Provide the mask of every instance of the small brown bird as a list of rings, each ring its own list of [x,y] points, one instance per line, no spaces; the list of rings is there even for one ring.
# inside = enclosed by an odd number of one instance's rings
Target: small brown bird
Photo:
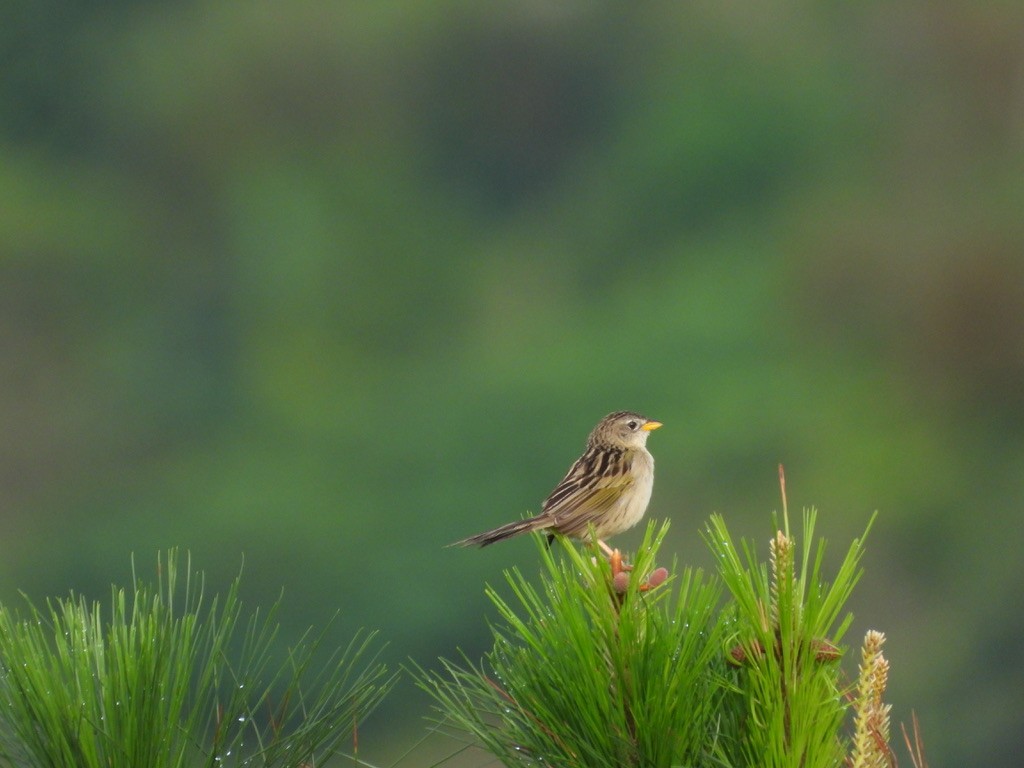
[[[549,543],[557,533],[586,540],[591,525],[601,548],[610,555],[612,550],[602,540],[636,525],[644,515],[652,493],[654,474],[654,459],[645,446],[649,433],[663,425],[634,412],[623,411],[610,414],[602,419],[589,435],[585,451],[543,503],[541,512],[534,517],[507,524],[456,542],[455,545],[488,545],[528,531],[549,531]]]

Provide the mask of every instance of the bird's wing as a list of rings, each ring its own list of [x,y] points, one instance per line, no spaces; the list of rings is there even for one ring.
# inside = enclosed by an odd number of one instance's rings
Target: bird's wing
[[[616,454],[605,451],[588,451],[572,466],[567,474],[551,493],[544,504],[541,515],[552,520],[552,528],[566,535],[583,535],[595,516],[610,509],[635,481],[630,473],[631,459],[630,454]]]

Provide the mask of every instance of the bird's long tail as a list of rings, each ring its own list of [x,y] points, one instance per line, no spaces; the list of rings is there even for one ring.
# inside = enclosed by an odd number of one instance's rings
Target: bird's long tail
[[[453,543],[449,546],[466,546],[477,545],[482,547],[526,532],[545,529],[551,525],[549,520],[539,516],[507,524]]]

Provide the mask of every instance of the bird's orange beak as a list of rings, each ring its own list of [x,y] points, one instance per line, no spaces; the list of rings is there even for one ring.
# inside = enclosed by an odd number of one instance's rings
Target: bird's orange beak
[[[657,429],[664,425],[660,422],[654,421],[649,421],[640,428],[645,431],[652,431]]]

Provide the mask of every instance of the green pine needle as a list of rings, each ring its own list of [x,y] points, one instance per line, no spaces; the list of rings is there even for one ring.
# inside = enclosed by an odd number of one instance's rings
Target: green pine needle
[[[508,601],[492,588],[487,591],[504,623],[493,628],[494,649],[479,666],[464,658],[461,664],[444,661],[442,674],[419,673],[420,686],[433,696],[444,718],[472,734],[506,765],[547,764],[563,766],[664,766],[696,764],[707,746],[707,734],[714,731],[720,687],[714,681],[721,668],[722,637],[714,622],[721,587],[698,571],[686,569],[650,591],[641,591],[669,525],[649,526],[624,592],[617,592],[609,563],[594,546],[582,552],[567,541],[552,550],[539,543],[543,574],[538,588],[516,570],[506,575],[514,600]]]
[[[833,768],[844,764],[847,747],[841,732],[847,708],[837,662],[843,652],[839,644],[853,617],[842,611],[861,573],[859,565],[864,538],[853,541],[831,584],[823,576],[824,540],[814,541],[815,512],[811,510],[803,516],[803,544],[797,557],[797,542],[780,530],[771,542],[768,568],[758,560],[753,544],[743,541],[741,558],[721,516],[712,516],[704,536],[720,563],[720,574],[732,598],[733,629],[727,642],[737,668],[734,691],[724,700],[730,738],[722,740],[722,760],[730,765],[763,768]]]
[[[814,538],[814,510],[804,513],[801,544],[790,532],[777,531],[764,562],[751,541],[734,542],[721,516],[714,515],[704,535],[719,564],[717,577],[672,564],[673,577],[653,589],[644,588],[669,525],[649,523],[630,575],[616,574],[596,546],[579,549],[567,540],[549,549],[537,535],[541,572],[539,580],[529,580],[516,570],[507,573],[507,590],[486,589],[499,617],[492,629],[494,645],[483,661],[441,661],[441,671],[413,670],[419,685],[434,698],[440,727],[456,728],[508,766],[720,766],[726,768],[838,768],[844,765],[850,740],[842,734],[848,706],[839,671],[840,642],[852,619],[843,609],[860,574],[863,539],[854,540],[830,584],[823,574],[825,542]]]
[[[315,672],[311,666],[327,636],[308,634],[282,657],[275,649],[277,604],[265,616],[256,611],[242,625],[237,578],[226,594],[206,600],[202,575],[192,573],[187,557],[183,574],[173,549],[159,563],[155,587],[135,578],[133,589],[113,589],[109,612],[76,596],[48,601],[42,609],[29,602],[24,614],[0,605],[0,763],[38,768],[172,768],[242,765],[298,767],[335,752],[352,737],[354,726],[377,705],[395,680],[376,659],[372,634],[361,633]]]

